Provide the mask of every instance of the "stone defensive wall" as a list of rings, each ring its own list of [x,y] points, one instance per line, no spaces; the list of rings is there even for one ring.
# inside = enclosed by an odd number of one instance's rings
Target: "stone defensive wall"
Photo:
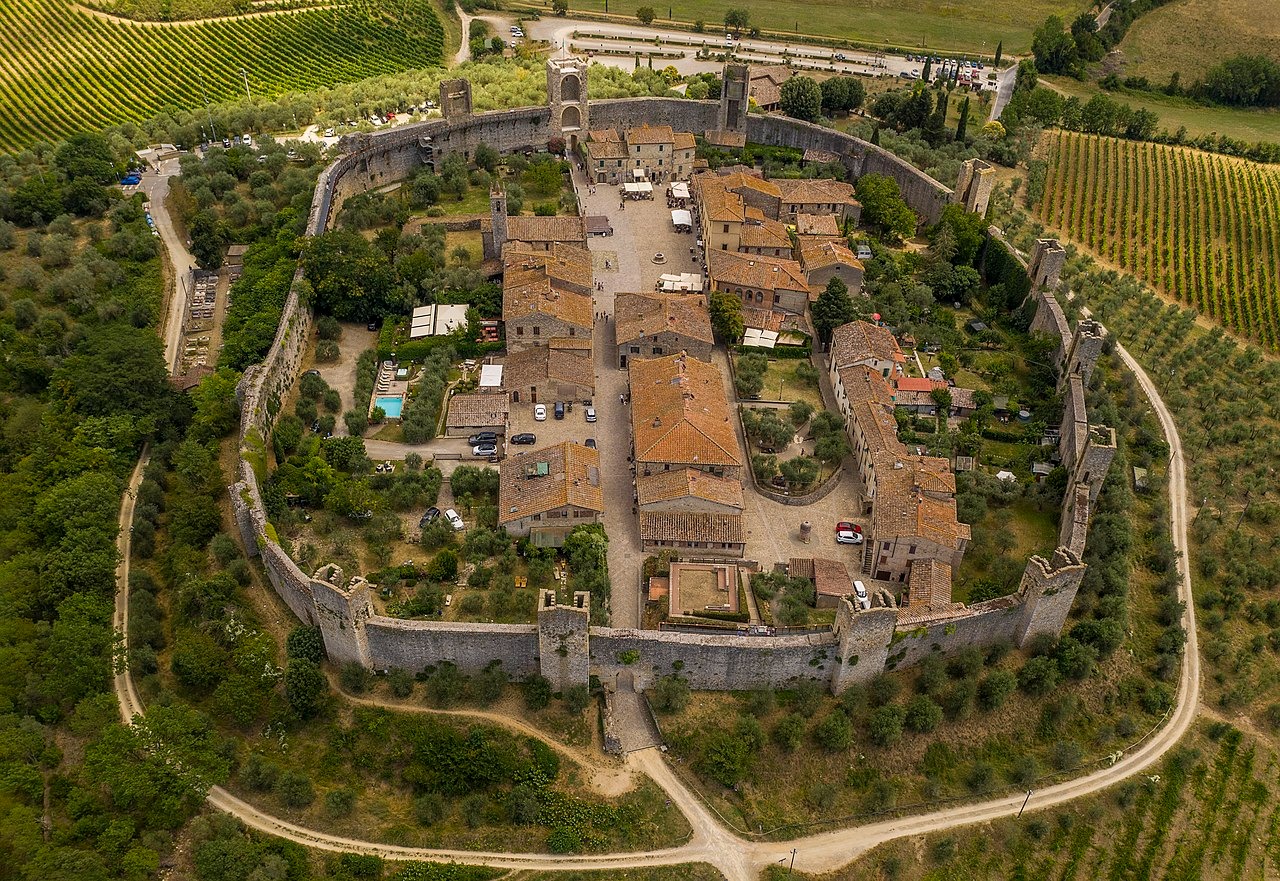
[[[367,584],[328,565],[310,577],[288,556],[266,516],[259,483],[267,474],[272,422],[298,373],[314,317],[298,296],[300,271],[283,309],[279,330],[264,361],[247,370],[236,391],[241,408],[240,456],[236,481],[230,488],[233,511],[248,554],[260,557],[274,589],[302,623],[320,627],[330,659],[337,663],[357,662],[374,669],[400,668],[415,671],[449,661],[465,672],[477,672],[496,660],[515,678],[541,672],[557,690],[597,678],[610,688],[625,674],[642,690],[666,674],[679,674],[695,689],[732,690],[785,686],[807,678],[822,682],[837,692],[889,669],[911,665],[930,653],[950,654],[971,645],[1021,644],[1038,632],[1059,633],[1084,572],[1078,553],[1061,547],[1051,561],[1032,556],[1017,594],[958,610],[950,619],[914,624],[906,610],[883,608],[860,611],[845,599],[831,633],[777,637],[627,630],[589,626],[589,597],[578,593],[571,604],[558,604],[552,594],[542,596],[535,625],[493,625],[400,620],[376,614]],[[401,181],[453,151],[471,154],[481,142],[503,152],[544,147],[552,131],[549,107],[535,107],[456,116],[342,139],[345,154],[319,174],[306,234],[320,234],[348,196]],[[837,131],[781,117],[752,115],[747,122],[749,140],[767,145],[826,150],[839,155],[853,176],[879,172],[896,178],[909,205],[928,221],[935,221],[954,192],[882,148]],[[670,125],[677,130],[700,132],[715,128],[718,102],[655,98],[591,101],[590,128],[623,128],[642,122]]]

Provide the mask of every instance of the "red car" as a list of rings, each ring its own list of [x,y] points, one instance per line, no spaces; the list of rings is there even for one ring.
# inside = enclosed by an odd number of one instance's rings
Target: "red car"
[[[863,543],[862,529],[860,526],[846,521],[841,521],[836,524],[835,531],[837,543],[844,544],[857,545]]]

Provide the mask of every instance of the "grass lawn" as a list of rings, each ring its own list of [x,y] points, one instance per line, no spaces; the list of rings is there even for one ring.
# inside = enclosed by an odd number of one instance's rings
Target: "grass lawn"
[[[1248,142],[1269,141],[1280,141],[1280,110],[1244,110],[1204,107],[1185,100],[1156,95],[1129,93],[1114,93],[1113,97],[1136,108],[1150,109],[1160,117],[1160,127],[1174,133],[1182,125],[1192,137],[1215,132]],[[1098,86],[1065,77],[1041,77],[1042,81],[1064,94],[1077,97],[1084,101],[1104,92]]]
[[[882,43],[908,48],[927,48],[993,54],[998,41],[1003,41],[1005,55],[1030,50],[1032,32],[1050,15],[1060,15],[1068,22],[1086,8],[1084,3],[1067,0],[991,0],[985,3],[944,0],[910,0],[889,4],[874,0],[818,0],[814,2],[788,0],[674,0],[657,10],[680,22],[706,21],[709,31],[717,29],[728,8],[743,7],[749,11],[751,24],[769,30],[794,34],[817,35],[868,43]],[[614,0],[607,9],[611,14],[632,17],[645,0]],[[604,12],[606,0],[573,0],[571,10]],[[526,0],[521,5],[550,9],[549,0]]]
[[[442,197],[436,206],[443,210],[445,216],[453,216],[473,214],[489,214],[489,192],[483,187],[474,187],[469,187],[467,192],[461,200],[455,200],[451,197]]]
[[[978,523],[972,524],[974,536],[991,536],[1001,528],[997,525],[998,511],[1005,510],[1013,514],[1005,528],[1013,537],[1013,547],[1001,556],[1010,559],[1024,561],[1032,554],[1050,555],[1056,544],[1058,536],[1051,510],[1039,511],[1029,499],[1019,499],[1005,509],[990,507],[984,518]],[[953,601],[968,602],[970,587],[988,574],[989,565],[981,565],[980,554],[967,552],[953,583]]]
[[[478,230],[470,231],[446,232],[445,242],[447,255],[452,259],[452,253],[456,248],[461,247],[465,249],[469,255],[468,262],[477,267],[483,260],[483,248],[482,233]]]
[[[1213,66],[1228,57],[1241,53],[1267,56],[1280,61],[1280,4],[1253,0],[1177,0],[1137,18],[1120,46],[1126,75],[1145,76],[1154,84],[1165,84],[1174,72],[1180,73],[1181,82],[1186,85],[1203,76]]]
[[[788,401],[805,400],[817,410],[823,410],[824,406],[817,381],[807,381],[797,378],[796,369],[799,365],[811,363],[804,359],[778,359],[769,361],[769,365],[764,377],[764,385],[760,395],[760,400],[777,400]]]

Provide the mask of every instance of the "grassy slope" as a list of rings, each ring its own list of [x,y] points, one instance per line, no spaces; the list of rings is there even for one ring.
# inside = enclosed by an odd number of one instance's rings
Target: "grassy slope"
[[[1144,93],[1140,94],[1114,94],[1115,98],[1136,108],[1146,108],[1160,116],[1160,127],[1174,133],[1182,125],[1192,137],[1212,133],[1217,133],[1248,142],[1267,141],[1280,141],[1280,111],[1255,111],[1212,108],[1194,104],[1188,101]],[[1097,86],[1066,77],[1042,77],[1041,81],[1066,95],[1079,97],[1084,102],[1103,91]]]
[[[1147,76],[1152,82],[1165,83],[1173,72],[1178,71],[1184,84],[1197,78],[1222,59],[1238,53],[1266,54],[1280,61],[1280,4],[1253,0],[1178,0],[1137,19],[1120,45],[1125,61],[1125,74]]]
[[[878,0],[672,0],[656,9],[663,19],[669,9],[676,20],[690,22],[701,19],[713,30],[730,7],[745,7],[750,11],[752,24],[771,30],[823,35],[866,42],[973,52],[993,53],[998,41],[1003,40],[1005,53],[1029,51],[1032,31],[1053,13],[1069,19],[1083,9],[1085,4],[1068,0],[992,0],[983,3],[978,0],[903,0],[894,4]],[[607,10],[612,14],[631,15],[648,0],[613,0]],[[570,0],[570,9],[604,12],[605,0]],[[529,6],[549,6],[549,2],[526,0]]]

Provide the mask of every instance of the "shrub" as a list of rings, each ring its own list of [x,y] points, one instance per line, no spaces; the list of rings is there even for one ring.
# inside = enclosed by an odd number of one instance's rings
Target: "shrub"
[[[868,722],[868,733],[871,740],[876,746],[887,747],[896,742],[901,736],[904,718],[904,710],[898,705],[887,705],[879,708],[872,713]]]
[[[563,696],[566,711],[572,715],[580,715],[590,703],[591,698],[589,689],[584,685],[579,684],[570,687],[564,691]]]
[[[272,790],[280,774],[280,767],[257,752],[249,754],[241,768],[239,774],[240,780],[252,790],[262,792]]]
[[[388,674],[388,684],[392,693],[395,697],[403,699],[411,696],[414,688],[414,677],[407,671],[400,668],[392,668]]]
[[[673,713],[683,711],[689,703],[690,691],[687,681],[675,674],[671,674],[658,680],[652,691],[652,704],[657,711],[664,713]]]
[[[526,679],[521,686],[524,699],[527,708],[536,711],[546,708],[550,701],[552,694],[551,684],[545,677],[536,674]]]
[[[1018,674],[1018,684],[1024,691],[1034,696],[1043,696],[1051,692],[1057,685],[1060,679],[1060,675],[1057,665],[1052,658],[1045,656],[1032,657],[1023,667]]]
[[[995,670],[983,679],[978,687],[978,701],[983,710],[990,711],[1001,707],[1017,687],[1017,678],[1011,671],[1003,670]]]
[[[304,773],[293,770],[287,770],[282,773],[277,780],[274,787],[275,794],[285,806],[293,808],[300,808],[308,806],[314,801],[315,793],[309,777]]]
[[[371,673],[362,665],[355,662],[344,664],[340,671],[339,680],[343,689],[354,694],[363,694],[368,690],[371,679]]]
[[[853,730],[852,725],[843,710],[837,709],[828,714],[814,729],[815,740],[828,751],[835,752],[846,750],[853,744]]]
[[[910,701],[906,708],[905,723],[907,728],[916,733],[926,733],[932,731],[941,723],[943,716],[942,708],[925,695],[918,695]]]
[[[355,794],[353,790],[344,787],[328,792],[325,797],[325,812],[331,817],[337,818],[349,816],[353,811],[355,803]]]
[[[802,716],[793,713],[785,716],[775,725],[772,735],[774,742],[785,751],[792,752],[799,746],[802,741],[806,725],[805,720]]]
[[[419,824],[426,826],[433,825],[444,818],[446,811],[446,805],[443,796],[438,793],[428,793],[415,798],[413,805],[415,818]]]
[[[1054,746],[1052,759],[1055,767],[1059,770],[1065,771],[1073,769],[1079,766],[1083,758],[1083,750],[1075,740],[1067,739],[1057,741]]]

